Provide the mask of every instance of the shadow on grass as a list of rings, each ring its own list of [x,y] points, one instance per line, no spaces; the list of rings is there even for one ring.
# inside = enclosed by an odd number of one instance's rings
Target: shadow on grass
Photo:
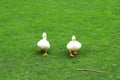
[[[36,55],[43,55],[44,53],[44,51],[38,52],[37,50],[33,53]]]
[[[88,49],[81,49],[77,52],[79,53],[72,58],[86,57],[90,55],[90,53],[93,53]],[[71,58],[70,55],[69,51],[67,50],[63,50],[64,54],[66,58]]]
[[[53,58],[53,56],[57,58],[64,59],[71,59],[69,51],[66,49],[62,48],[61,50],[60,48],[60,52],[56,53],[53,51],[49,50],[48,53],[48,57],[50,54],[50,58],[52,56]],[[83,48],[79,50],[77,56],[76,54],[73,58],[86,57],[90,55],[90,53],[93,53],[88,49],[83,49]],[[36,56],[43,56],[44,52],[44,50],[43,50],[40,52],[39,53],[36,49],[34,52],[35,57]]]
[[[40,56],[38,55],[43,56],[43,54],[46,52],[43,50],[39,52],[37,49],[34,53],[34,55]],[[50,51],[49,49],[48,54],[49,56]]]
[[[85,57],[89,55],[90,51],[91,50],[85,49],[81,49],[78,51],[78,55],[82,57]]]

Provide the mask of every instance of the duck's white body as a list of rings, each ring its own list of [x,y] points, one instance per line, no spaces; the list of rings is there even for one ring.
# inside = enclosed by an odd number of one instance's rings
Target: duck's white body
[[[37,42],[37,46],[42,50],[48,49],[47,50],[50,48],[50,44],[47,40],[43,38],[43,39]]]
[[[45,32],[41,35],[43,36],[43,40],[42,38],[41,40],[37,42],[37,46],[38,46],[40,50],[48,50],[50,48],[50,44],[48,40],[47,42],[47,36]]]
[[[69,50],[71,58],[72,56],[73,58],[75,54],[76,55],[78,50],[81,48],[81,43],[77,41],[76,40],[75,36],[72,36],[72,41],[69,41],[67,45],[67,49]]]
[[[72,51],[76,51],[80,49],[81,47],[81,43],[77,41],[70,41],[67,45],[67,49]]]

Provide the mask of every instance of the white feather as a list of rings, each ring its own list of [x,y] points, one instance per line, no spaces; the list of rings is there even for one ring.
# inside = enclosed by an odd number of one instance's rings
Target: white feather
[[[69,41],[67,45],[67,49],[69,50],[76,51],[74,50],[79,50],[81,47],[82,46],[81,43],[75,40],[76,41]],[[74,35],[74,38],[72,35],[72,39],[76,39]]]
[[[42,36],[43,36],[43,40],[42,38],[41,40],[37,42],[37,46],[41,49],[43,50],[46,49],[48,50],[50,48],[50,44],[48,40],[47,42],[46,36],[47,38],[45,31]]]

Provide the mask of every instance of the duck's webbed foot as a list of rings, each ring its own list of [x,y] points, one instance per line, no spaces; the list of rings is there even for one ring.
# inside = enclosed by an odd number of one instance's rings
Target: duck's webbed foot
[[[47,50],[44,51],[46,52],[42,55],[47,56],[48,55]]]
[[[70,51],[70,57],[74,57],[74,54],[73,56],[71,49]]]
[[[77,51],[73,51],[73,55],[77,55],[79,53]]]
[[[71,53],[70,52],[70,57],[74,57],[75,56]]]

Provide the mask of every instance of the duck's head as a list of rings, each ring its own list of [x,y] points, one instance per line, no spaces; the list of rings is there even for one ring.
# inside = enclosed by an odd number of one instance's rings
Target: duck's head
[[[42,35],[43,39],[47,39],[47,36],[45,32],[44,31]]]
[[[72,41],[76,41],[76,37],[74,36],[72,36]]]

